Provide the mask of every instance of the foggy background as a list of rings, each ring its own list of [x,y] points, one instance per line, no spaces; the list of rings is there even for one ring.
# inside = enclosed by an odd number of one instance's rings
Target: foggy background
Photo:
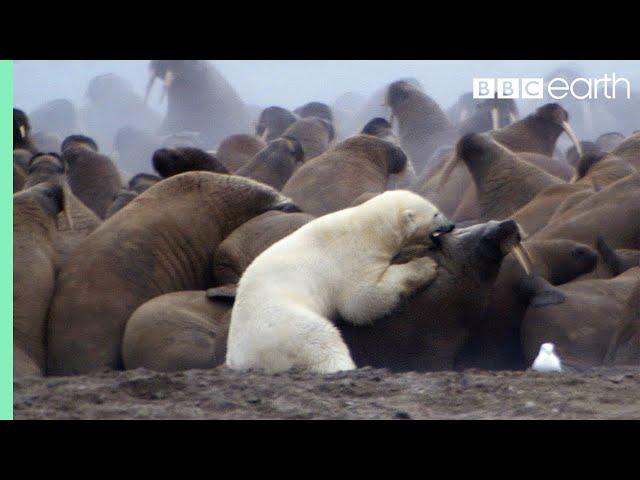
[[[450,107],[460,95],[471,90],[473,77],[513,77],[527,76],[544,77],[558,67],[571,67],[587,77],[596,77],[613,72],[630,80],[633,90],[638,91],[640,84],[640,61],[600,60],[589,61],[495,60],[414,61],[398,60],[239,60],[211,60],[213,64],[235,89],[247,104],[264,107],[276,105],[291,109],[313,100],[332,104],[335,99],[345,92],[357,92],[367,96],[388,83],[403,77],[413,77],[419,80],[427,93],[445,108]],[[14,63],[14,106],[29,112],[46,101],[58,98],[67,98],[80,107],[86,102],[85,94],[90,79],[100,74],[115,73],[130,81],[139,95],[143,95],[148,76],[149,60],[76,60],[72,61],[52,60],[27,60]],[[159,89],[151,94],[149,105],[162,114],[167,104],[159,104]]]

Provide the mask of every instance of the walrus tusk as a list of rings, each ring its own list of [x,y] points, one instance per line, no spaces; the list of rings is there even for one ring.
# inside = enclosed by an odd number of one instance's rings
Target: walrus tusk
[[[26,136],[26,130],[24,126],[25,125],[20,125],[19,129],[21,136],[21,138],[25,138]]]
[[[156,73],[152,70],[151,69],[150,76],[149,81],[148,81],[143,102],[146,106],[148,102],[148,98],[156,78]]]
[[[513,252],[520,265],[522,266],[527,275],[530,275],[533,269],[533,264],[529,253],[522,243],[519,243],[513,247]]]
[[[265,142],[268,134],[268,127],[266,127],[263,132],[260,136],[259,138]]]
[[[509,114],[510,123],[514,123],[518,121],[518,118],[515,113],[511,112]]]
[[[175,75],[173,71],[168,69],[165,73],[164,79],[164,83],[167,89],[170,87],[175,79]]]
[[[161,91],[161,95],[159,101],[159,103],[163,103],[164,100],[168,93],[168,90],[171,85],[175,79],[175,75],[171,70],[167,70],[165,73],[164,79],[164,83],[163,87]]]
[[[583,155],[583,150],[579,140],[577,136],[567,121],[562,121],[562,127],[565,132],[569,137],[574,144],[579,157],[580,159]]]
[[[499,113],[496,107],[491,108],[492,128],[494,130],[498,130],[499,128]]]

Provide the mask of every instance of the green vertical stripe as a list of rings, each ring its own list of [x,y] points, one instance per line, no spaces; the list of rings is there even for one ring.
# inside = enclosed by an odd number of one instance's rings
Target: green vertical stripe
[[[9,60],[0,60],[0,128],[0,150],[3,158],[2,163],[5,169],[5,174],[0,176],[0,198],[2,202],[0,208],[0,316],[0,419],[13,419],[13,302],[12,296],[13,272],[13,223],[12,218],[13,200],[13,168],[9,161],[12,157],[13,143],[12,111],[13,107],[13,62]]]

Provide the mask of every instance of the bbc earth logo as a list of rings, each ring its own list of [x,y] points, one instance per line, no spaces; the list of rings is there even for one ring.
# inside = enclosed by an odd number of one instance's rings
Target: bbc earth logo
[[[473,78],[473,99],[497,98],[516,99],[542,99],[549,98],[560,101],[570,95],[577,100],[596,99],[602,99],[631,98],[631,86],[628,78],[618,77],[613,72],[611,75],[605,74],[600,78],[576,78],[570,81],[560,77],[553,78],[547,82],[542,78]],[[626,97],[622,94],[626,93]]]

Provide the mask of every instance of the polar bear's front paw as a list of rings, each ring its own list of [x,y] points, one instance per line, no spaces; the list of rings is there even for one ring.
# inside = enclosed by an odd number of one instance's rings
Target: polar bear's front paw
[[[437,274],[438,264],[432,259],[428,257],[415,257],[405,265],[408,271],[405,281],[405,285],[409,293],[412,293],[417,290],[426,286],[434,280]]]

